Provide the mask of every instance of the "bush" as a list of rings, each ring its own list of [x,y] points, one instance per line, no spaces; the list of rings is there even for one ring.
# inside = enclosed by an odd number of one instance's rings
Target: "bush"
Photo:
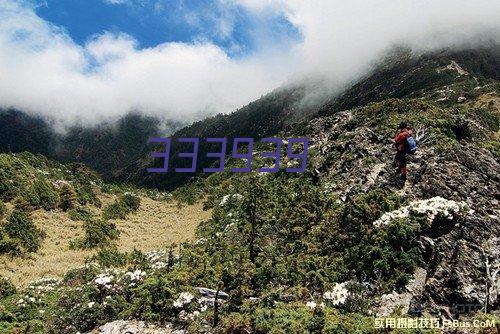
[[[24,211],[19,210],[15,209],[12,213],[3,226],[3,229],[9,237],[16,240],[23,249],[29,252],[36,252],[40,246],[41,242],[44,237],[44,233],[36,227],[34,223]]]
[[[125,194],[121,197],[120,201],[123,206],[129,210],[129,212],[134,212],[138,210],[140,206],[140,198],[132,194]]]
[[[64,276],[63,281],[65,283],[72,286],[80,284],[84,284],[90,282],[98,274],[100,269],[99,266],[95,265],[91,263],[79,268],[70,269]]]
[[[15,177],[11,170],[8,167],[4,161],[0,161],[0,200],[8,201],[15,197],[17,190],[14,181]]]
[[[96,262],[100,265],[104,267],[121,267],[128,263],[129,258],[127,253],[120,253],[116,247],[105,247],[107,248],[102,248],[93,256],[89,260],[92,262]]]
[[[106,219],[125,219],[127,213],[125,208],[117,202],[115,202],[109,205],[104,209],[103,216]]]
[[[107,219],[126,219],[127,214],[135,212],[139,209],[140,205],[140,198],[132,194],[124,194],[113,203],[107,206],[104,210],[103,216]]]
[[[30,204],[36,207],[41,207],[46,210],[50,210],[55,209],[59,200],[57,191],[52,184],[44,180],[38,179],[34,183],[31,189],[32,196],[31,197],[32,201]]]
[[[25,197],[20,196],[16,196],[18,197],[15,197],[12,204],[13,204],[15,209],[21,211],[26,212],[30,212],[33,208]]]
[[[75,188],[76,192],[78,201],[79,204],[84,205],[91,204],[97,207],[101,207],[102,203],[93,190],[91,185],[89,184],[84,184]]]
[[[16,288],[6,276],[4,279],[0,278],[0,299],[2,299],[10,296],[16,293]]]
[[[71,248],[88,248],[103,247],[111,245],[113,240],[117,240],[119,237],[119,232],[116,227],[116,225],[105,220],[90,220],[86,221],[84,225],[85,233],[83,240],[79,240],[75,241],[70,244]]]
[[[84,208],[80,207],[68,211],[68,215],[71,220],[76,221],[89,221],[91,220],[93,216],[91,212]]]
[[[18,243],[13,239],[8,236],[6,232],[2,229],[0,229],[0,254],[20,255],[21,253],[21,249]]]
[[[0,219],[2,219],[7,211],[7,209],[4,203],[0,200]]]
[[[63,211],[66,211],[71,209],[74,208],[75,204],[77,201],[77,196],[74,190],[68,185],[64,185],[60,190],[59,197],[60,197],[59,206]]]

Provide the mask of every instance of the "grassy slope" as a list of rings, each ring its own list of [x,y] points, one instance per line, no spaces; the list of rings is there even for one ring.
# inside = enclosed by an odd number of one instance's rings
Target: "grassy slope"
[[[70,269],[84,264],[86,259],[97,251],[95,250],[72,250],[69,246],[69,241],[82,237],[84,233],[83,222],[70,219],[70,210],[64,211],[56,204],[50,209],[41,208],[34,197],[34,185],[42,179],[57,203],[58,191],[57,184],[65,184],[77,193],[73,206],[88,210],[96,216],[101,216],[106,207],[115,201],[128,188],[106,184],[91,170],[78,165],[66,165],[51,161],[42,156],[28,153],[19,154],[0,154],[0,161],[2,165],[2,199],[7,209],[0,221],[0,228],[14,210],[14,204],[23,201],[28,201],[28,214],[39,229],[46,234],[37,253],[26,253],[14,258],[9,254],[0,255],[0,275],[11,279],[17,284],[24,285],[30,281],[44,277],[60,276]],[[116,225],[121,234],[116,245],[120,251],[129,252],[133,250],[148,251],[192,240],[198,223],[210,217],[210,211],[204,211],[200,203],[180,207],[174,202],[161,199],[158,193],[153,193],[138,189],[134,189],[141,199],[139,211],[127,215],[126,219],[111,219]],[[96,198],[91,202],[86,202],[85,198]]]
[[[62,277],[68,270],[84,265],[86,259],[95,254],[97,250],[73,250],[69,248],[69,241],[83,236],[83,222],[71,220],[66,212],[58,211],[50,212],[40,209],[33,213],[33,219],[38,227],[48,234],[39,251],[35,254],[13,258],[8,255],[0,255],[0,276],[9,278],[17,285],[23,286],[37,279],[51,277]],[[167,247],[171,245],[193,240],[198,223],[209,218],[211,211],[204,211],[200,203],[179,207],[174,203],[153,200],[147,197],[141,197],[141,207],[136,213],[129,215],[126,220],[119,219],[115,220],[121,235],[116,245],[121,252],[129,252],[135,249],[146,252]],[[111,203],[116,195],[104,195],[100,198],[104,204]],[[93,212],[97,214],[101,209],[94,208]]]

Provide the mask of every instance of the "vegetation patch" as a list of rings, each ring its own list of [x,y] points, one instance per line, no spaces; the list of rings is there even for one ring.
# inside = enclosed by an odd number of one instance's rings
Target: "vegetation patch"
[[[92,220],[93,216],[91,212],[87,209],[83,207],[78,207],[69,211],[68,210],[68,215],[71,220],[76,221],[88,221]]]
[[[116,227],[116,224],[110,222],[106,220],[100,219],[90,220],[84,221],[85,236],[81,239],[74,240],[70,241],[70,247],[74,249],[83,248],[92,248],[110,246],[113,242],[119,238],[119,232]]]
[[[140,198],[137,196],[130,193],[126,193],[120,196],[115,202],[109,205],[104,209],[103,216],[106,219],[125,219],[128,214],[135,212],[139,209],[140,205]]]
[[[16,209],[11,214],[6,221],[2,224],[0,232],[2,239],[0,242],[0,246],[1,252],[6,253],[19,254],[25,252],[36,252],[40,246],[42,241],[45,236],[44,232],[37,228],[26,212]]]

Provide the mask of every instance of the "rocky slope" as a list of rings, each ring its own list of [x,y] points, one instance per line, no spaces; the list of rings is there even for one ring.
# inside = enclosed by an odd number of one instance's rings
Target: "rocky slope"
[[[393,100],[365,108],[339,113],[334,116],[319,118],[312,122],[309,132],[313,144],[311,148],[319,154],[313,154],[311,164],[314,172],[319,174],[327,189],[344,201],[349,197],[376,189],[388,189],[406,198],[410,203],[421,199],[442,198],[453,203],[462,203],[469,208],[469,212],[459,219],[437,220],[418,238],[424,257],[416,273],[420,285],[404,302],[406,310],[415,313],[425,313],[437,316],[453,317],[466,309],[461,305],[468,305],[478,310],[498,310],[500,301],[498,295],[500,281],[498,275],[500,267],[499,255],[500,215],[499,197],[500,191],[500,166],[498,156],[476,144],[493,136],[498,130],[498,124],[488,132],[478,135],[487,125],[475,122],[476,115],[472,113],[465,115],[416,101],[406,102]],[[384,113],[384,118],[394,125],[398,120],[413,119],[414,128],[422,127],[426,129],[417,153],[410,158],[408,180],[402,188],[394,174],[393,159],[394,150],[390,134],[380,127],[384,121],[376,117],[377,124],[363,124],[362,117],[368,115],[367,111]],[[440,121],[447,122],[450,129],[461,127],[461,132],[476,133],[469,137],[443,145],[445,138],[431,139],[440,136]],[[394,110],[401,103],[406,104],[407,111],[401,114]],[[432,119],[431,113],[437,113],[441,119]],[[491,111],[498,116],[499,109]],[[458,137],[452,133],[450,139]]]

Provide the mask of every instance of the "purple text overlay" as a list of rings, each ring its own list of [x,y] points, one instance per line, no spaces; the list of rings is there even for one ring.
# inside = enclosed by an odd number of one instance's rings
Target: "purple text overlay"
[[[300,173],[306,171],[309,138],[289,138],[286,143],[280,138],[263,138],[259,142],[273,144],[276,149],[273,151],[260,153],[260,157],[274,159],[274,166],[270,167],[264,167],[256,169],[257,172],[274,173],[279,171],[283,144],[287,144],[286,157],[291,161],[296,161],[301,163],[287,164],[294,167],[286,167],[286,172]],[[231,172],[239,173],[252,172],[253,147],[255,142],[253,138],[234,138],[231,153],[231,157],[235,159],[241,159],[246,161],[245,167],[239,168],[231,168]],[[197,166],[200,143],[200,138],[176,138],[176,143],[188,143],[193,148],[188,152],[179,152],[176,157],[184,160],[188,159],[192,162],[189,167],[177,167],[173,169],[176,173],[193,173],[197,172]],[[162,167],[156,168],[147,168],[148,172],[153,173],[169,173],[170,154],[173,138],[164,137],[158,138],[151,138],[149,143],[159,143],[164,144],[165,150],[153,152],[150,154],[154,158],[163,159]],[[205,138],[206,143],[220,144],[220,150],[216,152],[206,152],[206,157],[219,160],[219,167],[213,168],[204,168],[201,170],[205,173],[223,172],[225,159],[227,152],[228,142],[228,138]],[[294,144],[299,147],[302,143],[302,150],[298,153],[294,148]],[[241,152],[245,145],[247,149]]]

